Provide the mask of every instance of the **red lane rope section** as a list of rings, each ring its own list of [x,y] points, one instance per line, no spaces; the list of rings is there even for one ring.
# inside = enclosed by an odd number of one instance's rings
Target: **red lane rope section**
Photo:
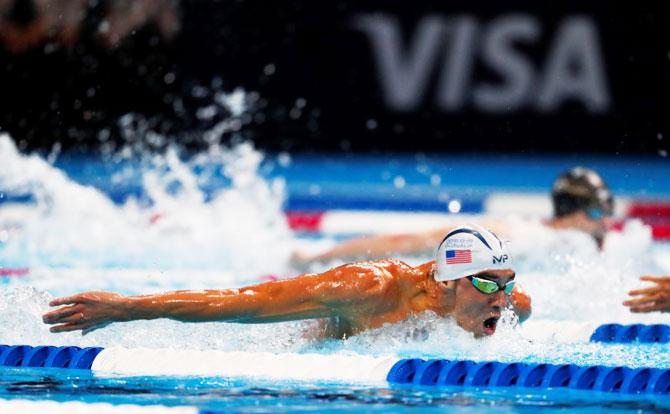
[[[0,266],[0,277],[24,276],[25,276],[30,273],[30,269],[28,268],[1,268]]]
[[[629,206],[627,216],[631,218],[637,218],[641,220],[652,228],[652,235],[655,240],[670,240],[670,202],[664,201],[638,201],[633,203]]]
[[[296,231],[315,232],[319,232],[324,213],[325,212],[315,212],[293,211],[288,211],[286,214],[286,218],[289,226],[292,230]]]
[[[652,229],[652,234],[654,239],[659,240],[670,240],[670,225],[665,225],[667,226],[653,226]]]
[[[646,202],[635,202],[630,205],[628,211],[628,217],[662,217],[670,220],[670,202],[652,201]]]

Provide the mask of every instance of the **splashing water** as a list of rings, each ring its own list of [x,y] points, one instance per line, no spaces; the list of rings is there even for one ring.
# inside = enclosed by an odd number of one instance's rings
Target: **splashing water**
[[[284,194],[283,183],[278,180],[268,184],[256,172],[263,157],[248,144],[242,144],[230,149],[218,146],[190,161],[182,161],[175,149],[169,149],[163,157],[153,157],[153,166],[143,173],[144,190],[152,202],[151,208],[145,208],[133,199],[118,207],[105,195],[95,188],[83,186],[68,179],[65,174],[36,155],[25,156],[20,154],[8,136],[2,135],[0,139],[0,187],[9,192],[32,193],[37,201],[33,213],[20,223],[20,231],[15,231],[0,251],[0,261],[34,268],[47,267],[91,268],[110,267],[164,269],[224,269],[230,273],[239,274],[238,279],[246,279],[262,273],[275,272],[283,267],[290,248],[291,235],[281,211]],[[231,182],[231,186],[218,192],[207,203],[192,168],[204,164],[219,169]],[[178,192],[171,189],[178,183]]]
[[[533,318],[555,320],[588,321],[595,323],[618,322],[623,323],[663,321],[662,314],[633,315],[621,304],[626,298],[628,291],[640,285],[639,276],[646,274],[662,274],[667,271],[655,262],[655,254],[667,254],[667,249],[652,244],[651,229],[636,220],[626,223],[621,233],[611,232],[607,235],[603,250],[599,251],[592,239],[585,234],[574,230],[555,231],[542,226],[529,226],[517,230],[513,249],[520,260],[516,261],[518,280],[533,299]]]

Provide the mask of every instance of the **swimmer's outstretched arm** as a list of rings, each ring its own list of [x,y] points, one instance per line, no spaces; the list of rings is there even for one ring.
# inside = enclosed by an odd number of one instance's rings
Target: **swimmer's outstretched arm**
[[[652,282],[655,286],[630,291],[628,295],[632,298],[622,303],[629,308],[632,313],[644,313],[656,311],[666,312],[670,312],[670,276],[643,276],[639,278],[642,281]]]
[[[126,296],[108,292],[88,292],[53,300],[49,306],[65,306],[45,314],[42,321],[53,325],[50,332],[62,332],[80,330],[85,334],[114,322],[148,319],[166,318],[187,322],[225,321],[243,323],[263,323],[340,316],[349,316],[355,313],[374,312],[393,305],[393,299],[388,294],[390,280],[382,269],[370,263],[344,265],[320,274],[304,275],[292,279],[270,282],[238,289],[191,291],[178,291],[154,295]]]

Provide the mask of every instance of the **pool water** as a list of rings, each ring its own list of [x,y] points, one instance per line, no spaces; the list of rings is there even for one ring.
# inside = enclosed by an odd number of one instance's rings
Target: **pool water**
[[[459,412],[472,413],[484,412],[494,408],[501,412],[552,412],[569,410],[586,412],[647,411],[666,410],[670,408],[670,400],[661,398],[650,399],[643,397],[560,389],[538,391],[500,388],[496,389],[467,389],[452,387],[430,387],[402,386],[376,387],[321,383],[309,384],[235,380],[221,378],[167,377],[111,377],[99,378],[88,372],[18,369],[3,369],[0,381],[0,391],[3,398],[17,397],[40,400],[46,398],[62,401],[104,402],[112,404],[130,404],[179,406],[186,405],[212,410],[247,412],[264,412],[315,411],[389,412],[402,411],[443,412],[446,407]]]
[[[321,209],[333,208],[331,201],[344,191],[355,206],[373,207],[386,197],[391,205],[399,198],[419,200],[413,206],[431,208],[447,193],[448,199],[471,200],[469,214],[488,214],[475,208],[491,190],[539,192],[539,175],[548,179],[575,160],[558,158],[541,166],[537,160],[516,158],[499,164],[473,159],[466,168],[499,172],[512,163],[519,173],[525,164],[538,172],[524,189],[519,177],[509,180],[497,172],[493,178],[475,177],[471,188],[466,188],[465,177],[426,162],[424,157],[387,161],[357,158],[316,160],[282,154],[265,159],[249,145],[218,147],[193,157],[184,157],[174,150],[141,162],[101,163],[95,158],[72,159],[65,156],[54,165],[41,157],[20,155],[6,137],[0,137],[0,195],[0,268],[30,269],[25,276],[0,276],[0,343],[8,344],[136,347],[288,353],[357,354],[381,356],[560,363],[670,368],[670,344],[599,344],[587,342],[590,329],[602,323],[668,323],[667,314],[632,315],[621,304],[628,290],[638,286],[641,274],[670,274],[670,245],[652,240],[650,229],[638,221],[629,221],[620,232],[609,234],[601,253],[590,239],[577,232],[550,232],[540,225],[538,217],[503,217],[510,225],[519,281],[533,299],[533,317],[521,327],[508,313],[493,338],[476,340],[449,320],[441,320],[428,313],[341,341],[316,341],[303,334],[314,326],[310,321],[250,326],[218,323],[186,324],[164,320],[115,324],[85,336],[75,333],[52,335],[40,320],[51,298],[87,290],[114,290],[128,295],[178,289],[225,288],[298,274],[287,259],[294,248],[318,251],[351,234],[293,234],[282,213],[287,205],[305,206],[306,194],[322,202]],[[494,408],[502,412],[573,411],[649,411],[669,409],[667,397],[627,396],[559,389],[554,390],[433,388],[406,386],[368,386],[343,383],[274,382],[248,378],[125,377],[86,372],[1,368],[0,373],[0,398],[194,406],[215,410],[251,412],[320,410],[387,411],[435,411],[484,412]],[[627,198],[670,197],[668,168],[653,161],[638,160],[623,173],[612,166],[621,160],[597,160]],[[411,265],[429,261],[429,256],[402,257]],[[355,193],[352,175],[368,181]],[[337,263],[312,266],[317,272]],[[365,204],[365,196],[372,194],[374,203]],[[341,174],[345,165],[350,175]]]

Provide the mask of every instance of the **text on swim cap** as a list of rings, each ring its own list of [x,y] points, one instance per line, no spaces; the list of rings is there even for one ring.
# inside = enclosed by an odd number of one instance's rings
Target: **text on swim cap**
[[[469,248],[473,246],[473,240],[469,239],[459,239],[455,238],[453,239],[447,239],[446,242],[445,246],[447,247],[454,248]]]
[[[506,263],[506,262],[509,258],[507,254],[504,254],[500,256],[493,256],[493,264],[500,263]]]

